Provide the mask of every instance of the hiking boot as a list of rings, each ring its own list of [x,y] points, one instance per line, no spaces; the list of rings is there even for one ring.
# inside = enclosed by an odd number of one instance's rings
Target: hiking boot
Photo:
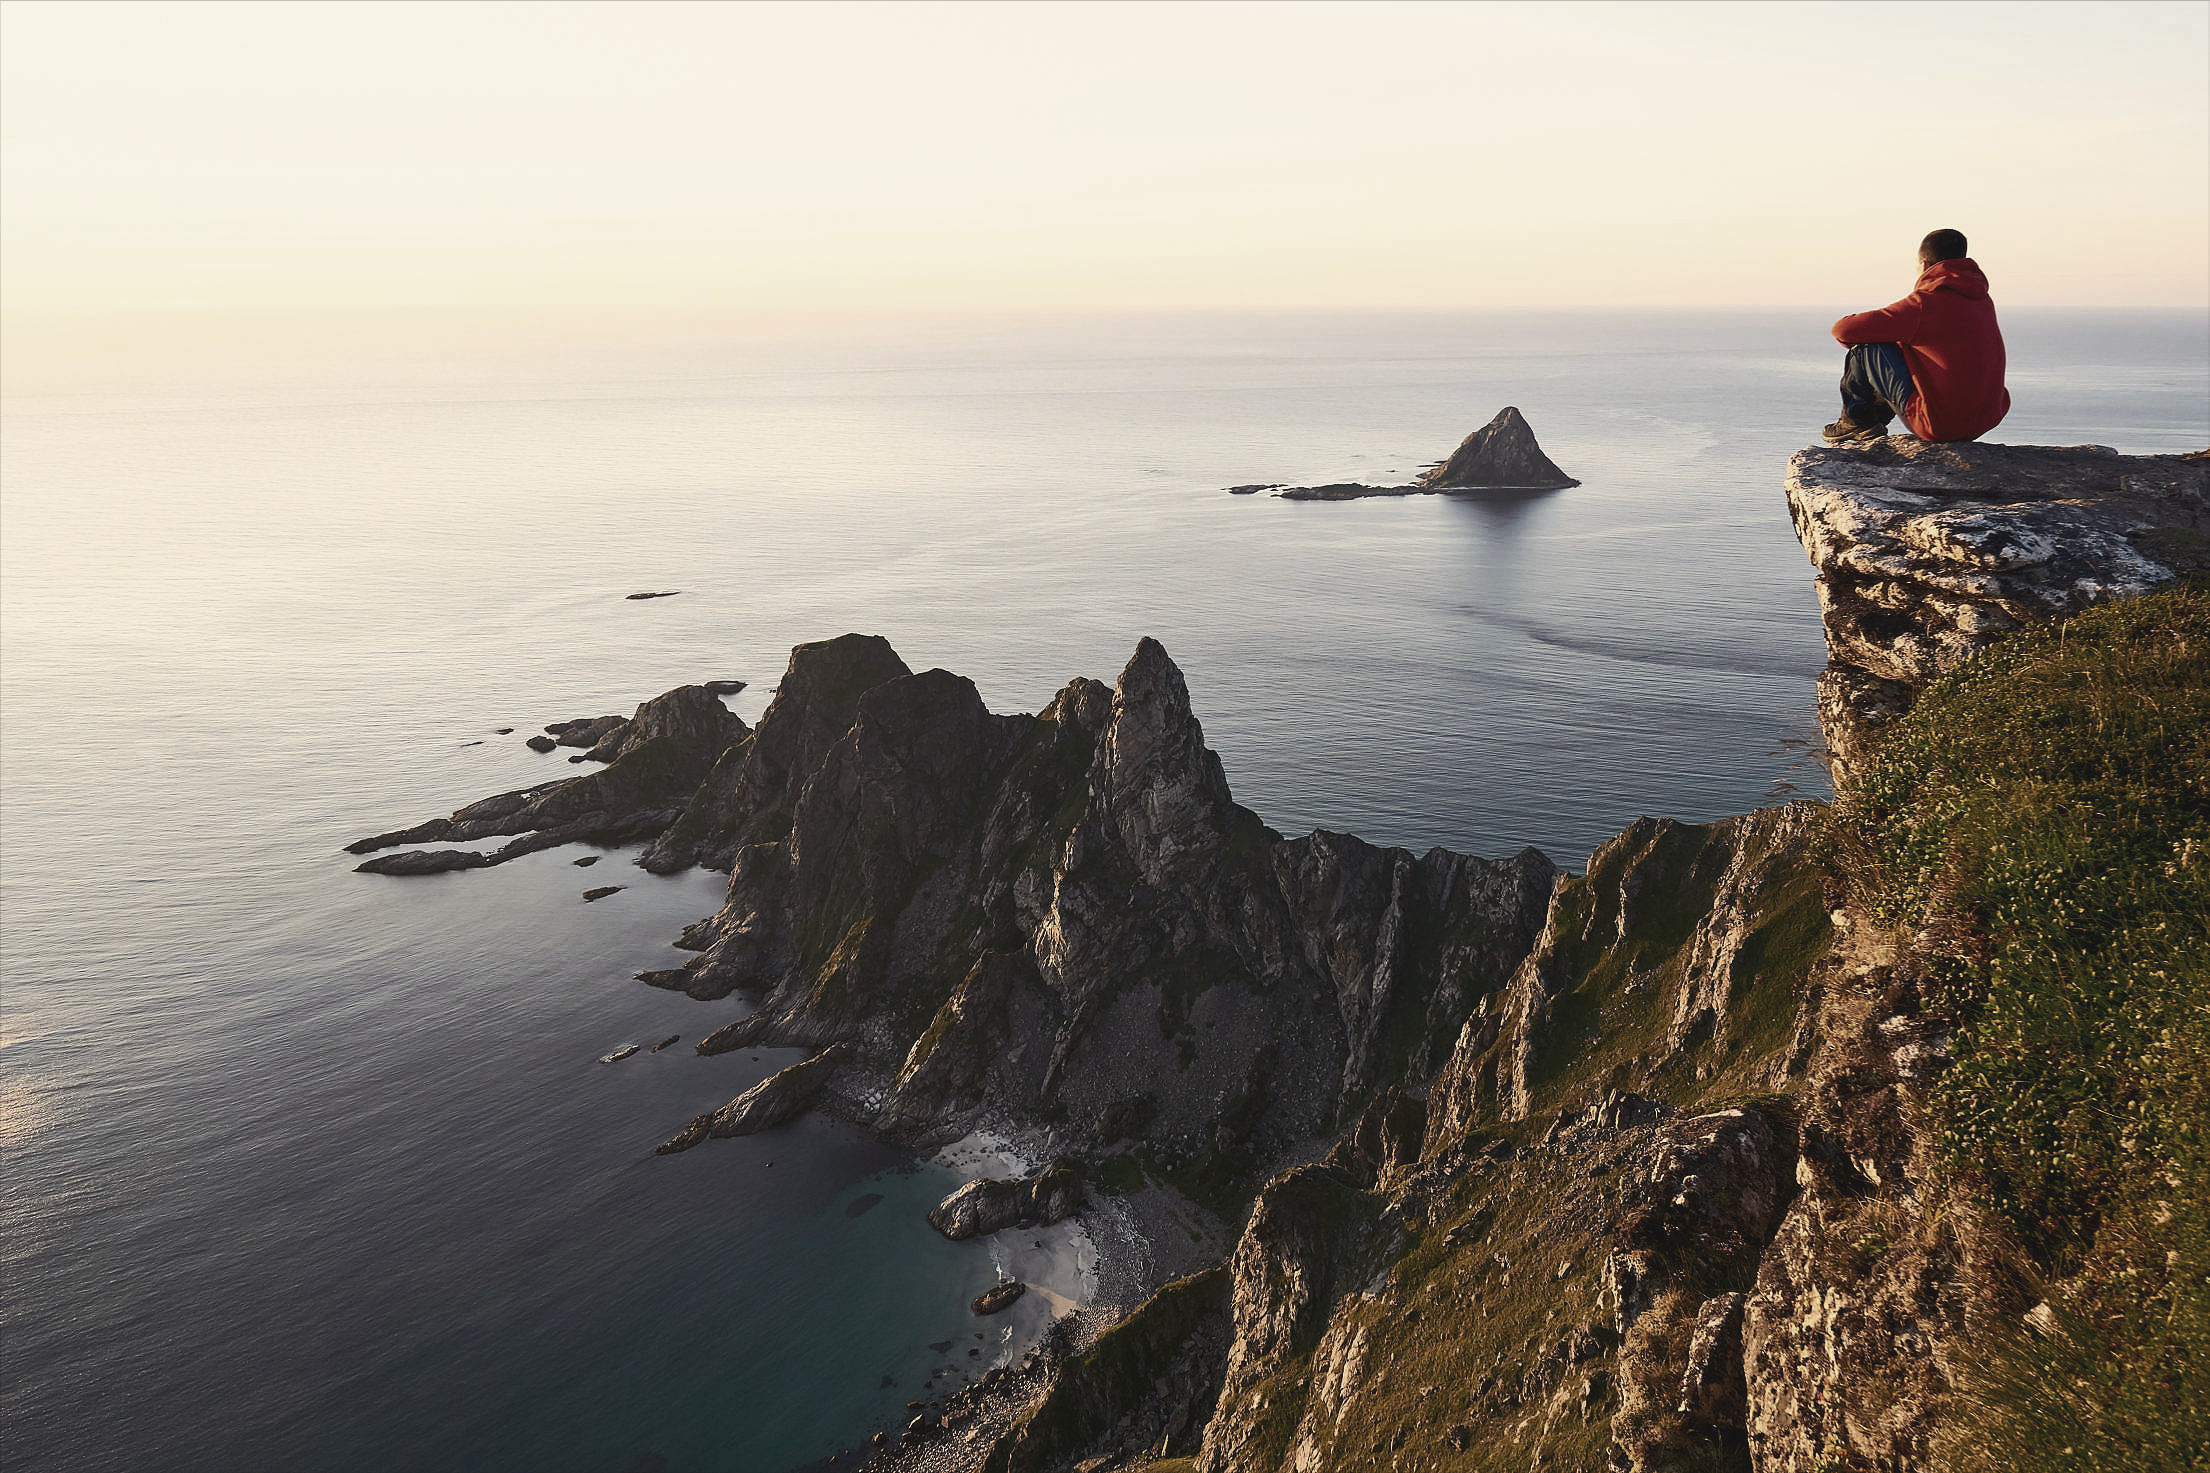
[[[1886,436],[1889,420],[1884,417],[1875,420],[1861,410],[1845,410],[1839,419],[1823,428],[1822,437],[1828,444],[1837,446],[1870,444]]]

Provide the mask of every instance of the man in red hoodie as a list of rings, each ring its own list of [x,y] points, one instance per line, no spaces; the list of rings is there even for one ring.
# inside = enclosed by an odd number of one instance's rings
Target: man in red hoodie
[[[1922,270],[1912,294],[1887,307],[1843,317],[1831,328],[1835,340],[1849,346],[1840,387],[1844,405],[1841,418],[1823,429],[1824,440],[1835,445],[1868,444],[1886,435],[1889,421],[1899,413],[1919,439],[1933,441],[1972,440],[1994,428],[2006,415],[2011,402],[2004,384],[2005,350],[1985,276],[1967,254],[1967,241],[1959,231],[1944,229],[1927,234],[1918,252]]]

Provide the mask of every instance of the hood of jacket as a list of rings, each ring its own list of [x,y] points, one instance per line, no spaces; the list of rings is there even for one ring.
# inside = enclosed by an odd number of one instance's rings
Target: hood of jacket
[[[1968,257],[1932,263],[1925,267],[1917,281],[1914,291],[1925,292],[1939,290],[1951,292],[1968,298],[1985,299],[1989,294],[1987,279],[1976,263]]]

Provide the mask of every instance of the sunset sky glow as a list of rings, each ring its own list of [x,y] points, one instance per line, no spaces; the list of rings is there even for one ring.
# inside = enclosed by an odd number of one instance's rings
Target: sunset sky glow
[[[1924,230],[1964,228],[2007,304],[2203,306],[2210,298],[2210,7],[2199,4],[1360,5],[61,4],[16,2],[0,35],[5,304],[10,312],[404,304],[647,304],[745,309],[1782,304],[1891,299]]]

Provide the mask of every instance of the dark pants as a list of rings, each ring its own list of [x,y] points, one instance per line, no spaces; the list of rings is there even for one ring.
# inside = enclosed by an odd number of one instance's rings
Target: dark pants
[[[1840,389],[1846,415],[1858,423],[1884,423],[1903,411],[1917,391],[1905,356],[1895,343],[1868,343],[1848,346]]]

